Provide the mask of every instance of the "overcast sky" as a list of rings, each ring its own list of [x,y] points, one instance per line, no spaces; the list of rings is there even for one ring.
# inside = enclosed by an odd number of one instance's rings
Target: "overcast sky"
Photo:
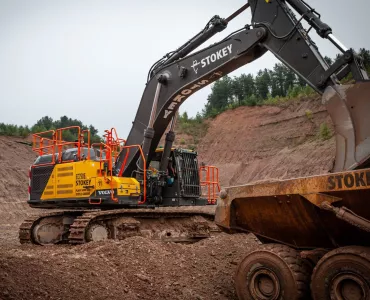
[[[216,14],[225,18],[238,8],[245,4],[245,0],[190,0],[184,1],[162,0],[144,0],[138,1],[114,0],[0,0],[0,97],[1,101],[0,122],[32,125],[38,119],[46,115],[56,118],[65,115],[82,120],[86,124],[93,124],[102,132],[105,128],[115,127],[123,138],[128,134],[144,89],[147,73],[151,65],[166,53],[178,47],[202,29],[211,17]],[[364,47],[370,49],[370,42],[367,23],[370,5],[368,0],[338,0],[334,1],[322,0],[306,0],[322,14],[322,19],[332,26],[334,33],[346,46],[355,48]],[[202,109],[210,92],[209,86],[195,94],[181,107],[181,111],[186,111],[192,116]],[[238,75],[242,73],[255,73],[262,68],[271,68],[277,61],[270,53],[259,60],[236,71],[232,75]],[[213,43],[250,22],[250,13],[243,13],[226,30],[208,42]],[[333,56],[337,53],[329,44],[316,38],[323,55]]]

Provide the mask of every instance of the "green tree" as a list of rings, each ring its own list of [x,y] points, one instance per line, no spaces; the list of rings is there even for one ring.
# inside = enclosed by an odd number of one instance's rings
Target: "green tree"
[[[231,89],[232,97],[235,98],[235,99],[239,105],[243,99],[243,89],[242,84],[240,80],[240,77],[233,77],[235,78],[231,80]]]
[[[187,122],[189,119],[187,112],[185,111],[181,117],[184,122]]]
[[[242,84],[243,90],[243,98],[248,97],[254,95],[256,91],[255,82],[253,75],[249,74],[247,75],[243,74],[240,76],[240,80]]]
[[[44,126],[35,124],[35,126],[34,124],[31,128],[31,132],[33,133],[37,133],[47,131],[47,130]]]
[[[281,96],[285,96],[284,84],[285,82],[285,70],[283,65],[279,63],[280,64],[275,64],[274,68],[270,72],[271,91],[271,95],[272,97]]]
[[[258,103],[259,102],[257,97],[255,95],[252,95],[248,96],[244,99],[243,104],[246,106],[256,106]]]
[[[209,116],[220,113],[222,111],[228,106],[229,102],[232,98],[232,79],[228,76],[226,76],[221,79],[215,82],[211,89],[211,93],[207,99],[206,111],[206,115]]]
[[[284,78],[284,85],[283,83],[284,91],[284,96],[286,96],[287,95],[289,90],[294,88],[294,87],[296,84],[296,74],[289,68],[285,66],[283,66]]]
[[[266,69],[259,71],[255,79],[255,81],[257,96],[260,100],[266,99],[270,91],[270,87],[271,81],[270,72]]]
[[[50,117],[47,116],[43,117],[39,120],[37,121],[35,125],[39,126],[40,127],[47,129],[45,130],[49,130],[53,127],[54,123],[53,119]]]
[[[94,126],[90,125],[89,128],[91,136],[95,136],[98,135],[98,131]]]

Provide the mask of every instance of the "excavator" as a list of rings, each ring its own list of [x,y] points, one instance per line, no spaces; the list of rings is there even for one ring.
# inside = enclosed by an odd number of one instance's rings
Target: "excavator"
[[[78,138],[74,143],[63,141],[63,129],[34,135],[34,149],[40,156],[30,168],[29,206],[39,208],[51,208],[59,210],[29,218],[21,225],[19,235],[21,243],[52,244],[67,242],[76,244],[105,239],[119,239],[134,235],[146,235],[173,240],[197,240],[211,236],[213,216],[200,209],[216,203],[214,193],[208,199],[201,196],[200,190],[203,183],[214,190],[218,188],[217,169],[213,167],[199,167],[196,153],[188,150],[174,149],[176,114],[181,104],[193,94],[233,71],[258,59],[269,51],[319,94],[333,122],[336,135],[336,157],[333,169],[334,175],[228,188],[222,191],[218,199],[215,222],[225,232],[252,232],[266,245],[246,257],[239,267],[236,280],[236,289],[240,299],[297,299],[309,297],[309,269],[316,265],[317,273],[312,282],[314,299],[370,299],[369,224],[369,208],[364,199],[370,183],[370,171],[363,170],[370,165],[370,105],[367,96],[370,92],[369,78],[361,58],[353,49],[348,49],[334,36],[332,28],[321,20],[320,14],[303,0],[250,0],[226,19],[215,15],[200,32],[176,50],[168,53],[150,68],[145,89],[130,132],[126,140],[119,139],[114,129],[106,132],[105,142],[95,145],[90,143],[89,132],[76,127]],[[227,28],[229,22],[250,8],[252,17],[251,22],[220,41],[199,51],[194,51],[216,34]],[[310,35],[312,28],[322,38],[332,43],[342,53],[331,66],[326,62]],[[319,262],[325,257],[326,249],[337,249],[327,254],[335,261],[325,264]],[[345,273],[331,272],[330,266],[346,269]],[[347,269],[341,265],[346,258],[351,267]],[[185,206],[200,207],[199,211],[187,210]],[[357,245],[346,252],[341,246]],[[164,148],[157,147],[165,134]],[[204,182],[199,178],[204,171],[208,173]],[[341,207],[337,206],[344,198],[347,205]],[[345,78],[349,84],[341,84]]]

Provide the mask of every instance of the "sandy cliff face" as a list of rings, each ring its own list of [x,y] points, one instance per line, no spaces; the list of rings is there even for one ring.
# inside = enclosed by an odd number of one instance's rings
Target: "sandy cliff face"
[[[30,209],[28,207],[26,202],[28,198],[28,172],[29,168],[36,156],[33,152],[31,147],[24,144],[25,140],[14,138],[1,136],[0,139],[0,224],[5,224],[10,223],[26,216]]]
[[[211,164],[220,168],[220,181],[223,186],[236,185],[267,179],[281,179],[321,174],[330,170],[334,161],[335,147],[335,141],[333,137],[324,142],[319,136],[320,124],[327,123],[331,128],[331,121],[325,109],[320,103],[320,99],[307,99],[288,104],[283,107],[242,107],[228,111],[220,115],[211,122],[207,133],[198,146],[199,160],[207,164]]]

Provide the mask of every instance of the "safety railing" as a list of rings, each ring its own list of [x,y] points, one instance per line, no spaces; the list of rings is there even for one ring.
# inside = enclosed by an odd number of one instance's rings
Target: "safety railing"
[[[81,147],[83,143],[83,137],[81,134],[81,128],[78,126],[70,126],[63,128],[57,129],[56,134],[56,138],[58,153],[58,160],[61,164],[62,160],[62,152],[69,147],[76,147],[77,149],[76,159],[79,160],[81,159]],[[77,140],[75,141],[68,141],[68,142],[63,140],[63,133],[72,129],[78,130],[77,131]],[[87,159],[90,159],[90,151],[88,151],[88,155]],[[74,160],[68,160],[66,161],[62,161],[65,162],[71,162]],[[87,136],[90,136],[89,132]]]
[[[56,132],[53,130],[50,130],[42,132],[34,134],[33,133],[32,140],[32,150],[38,154],[39,156],[46,155],[52,155],[52,161],[49,163],[39,164],[39,166],[46,166],[48,165],[55,164],[55,154],[56,144],[55,137]]]
[[[99,176],[107,179],[110,177],[109,181],[111,188],[111,196],[113,201],[117,202],[119,200],[114,196],[113,173],[112,150],[110,146],[104,143],[96,143],[91,146],[95,149],[99,147],[100,156],[99,159],[100,164],[99,171]],[[147,174],[146,166],[146,162],[144,154],[140,145],[132,145],[130,146],[122,146],[122,150],[126,148],[128,152],[132,148],[138,148],[142,159],[144,163],[143,178],[143,200],[138,203],[140,205],[146,203],[146,198],[147,194],[146,187],[146,172]],[[105,162],[107,164],[107,168],[104,167]],[[104,159],[103,154],[106,154]]]
[[[111,192],[111,198],[114,202],[118,202],[118,198],[116,198],[114,194],[113,169],[113,165],[112,161],[111,152],[112,151],[110,146],[104,143],[96,143],[91,145],[91,147],[95,149],[98,145],[99,147],[99,154],[100,152],[99,161],[100,165],[99,170],[99,177],[104,177],[105,182],[110,184]],[[101,204],[101,200],[100,203],[92,203],[95,204]],[[107,168],[105,168],[105,164],[107,164]],[[103,154],[105,154],[105,158],[104,159]]]
[[[219,170],[217,167],[211,166],[201,166],[199,171],[200,177],[200,184],[202,188],[202,193],[203,195],[203,190],[205,190],[207,194],[202,196],[206,196],[209,204],[216,204],[218,195],[220,191],[219,176]]]
[[[105,133],[104,138],[106,142],[105,143],[111,147],[112,151],[112,157],[116,160],[118,156],[126,142],[127,141],[119,137],[115,128],[111,128],[110,130],[105,130]]]
[[[33,146],[32,150],[36,152],[40,156],[47,155],[51,155],[51,161],[46,163],[38,164],[36,166],[45,166],[52,165],[58,162],[59,163],[63,162],[64,163],[74,161],[74,160],[62,160],[63,151],[69,148],[77,148],[77,151],[75,159],[80,160],[81,158],[81,147],[87,147],[87,154],[86,158],[90,160],[90,131],[86,129],[87,130],[83,130],[78,126],[71,126],[69,127],[62,128],[55,130],[50,130],[38,133],[33,134]],[[63,134],[68,130],[76,130],[77,134],[77,139],[74,141],[67,141],[63,140]],[[85,135],[87,138],[87,143],[85,143],[84,139]]]

